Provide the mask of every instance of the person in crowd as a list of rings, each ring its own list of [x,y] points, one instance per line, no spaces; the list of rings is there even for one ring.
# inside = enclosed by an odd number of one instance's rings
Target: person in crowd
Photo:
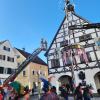
[[[87,85],[84,89],[83,94],[84,100],[91,100],[91,97],[93,97],[91,90],[91,87]]]
[[[40,98],[40,100],[46,100],[47,96],[48,96],[49,88],[47,88],[43,87],[44,94],[43,92],[43,94]]]
[[[62,96],[65,100],[69,100],[68,99],[69,88],[67,84],[63,84],[60,88],[59,86],[59,90],[61,91],[61,98]]]
[[[0,100],[3,100],[3,96],[1,90],[0,93]]]
[[[75,96],[76,100],[83,100],[82,87],[81,89],[82,84],[80,82],[79,84],[76,88],[75,92]]]
[[[52,86],[51,89],[52,92],[56,94],[57,94],[56,89],[56,87],[54,86]]]
[[[7,85],[7,90],[6,94],[7,92],[6,96],[7,94],[7,99],[4,100],[9,100],[10,97],[13,90],[13,88],[9,85]]]
[[[68,84],[66,84],[66,100],[68,100],[68,97],[70,93],[70,85]]]
[[[32,89],[32,95],[34,95],[34,86]]]
[[[24,99],[25,100],[29,100],[30,96],[28,90],[25,94]]]
[[[51,87],[50,92],[48,87],[48,90],[47,88],[45,89],[44,87],[43,91],[44,89],[44,93],[41,97],[40,100],[59,100],[59,99],[56,92],[56,88],[54,87],[55,86]]]
[[[12,90],[10,95],[9,100],[15,100],[15,97],[16,95],[14,90]]]
[[[54,86],[52,86],[50,90],[50,94],[49,95],[51,98],[51,100],[59,100],[59,98],[56,91],[56,87]]]
[[[24,100],[29,100],[30,98],[30,91],[31,91],[28,86],[25,87]]]
[[[4,100],[7,100],[7,95],[8,97],[7,93],[8,95],[8,87],[6,86],[2,89],[4,89]]]

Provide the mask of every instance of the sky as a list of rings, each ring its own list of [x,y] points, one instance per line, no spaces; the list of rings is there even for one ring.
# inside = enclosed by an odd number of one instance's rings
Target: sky
[[[20,49],[25,48],[26,51],[30,53],[39,47],[40,47],[40,43],[41,39],[42,38],[46,39],[48,43],[48,47],[52,41],[60,25],[65,15],[64,10],[64,0],[0,0],[0,41],[7,40],[9,40],[12,46]],[[71,0],[72,4],[73,2],[75,6],[75,12],[79,15],[83,17],[91,22],[100,22],[100,0]],[[46,58],[43,56],[45,52],[44,52],[39,55],[42,59],[46,61]]]

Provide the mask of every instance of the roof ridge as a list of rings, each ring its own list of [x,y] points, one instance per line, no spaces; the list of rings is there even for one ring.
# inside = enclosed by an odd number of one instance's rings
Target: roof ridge
[[[48,64],[44,61],[38,56],[36,56],[35,60],[34,58],[32,62],[44,65],[46,65]],[[20,49],[16,48],[26,59],[30,54],[31,56],[31,53],[29,53]]]
[[[4,44],[3,43],[9,40],[2,40],[4,41],[0,41],[0,44]]]
[[[47,56],[47,54],[49,51],[55,39],[58,34],[61,27],[66,19],[66,15],[65,15],[62,22],[61,23],[53,39],[48,49],[44,55]],[[91,22],[87,20],[74,12],[71,13],[76,16],[77,17],[78,17],[83,20],[87,22],[88,23],[89,23]]]

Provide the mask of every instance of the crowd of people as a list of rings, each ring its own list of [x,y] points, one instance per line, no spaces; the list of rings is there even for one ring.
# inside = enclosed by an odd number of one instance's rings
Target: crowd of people
[[[65,84],[64,84],[59,87],[60,95],[57,95],[56,88],[55,86],[50,86],[49,88],[49,86],[45,88],[43,88],[44,93],[41,95],[40,100],[69,100],[69,98],[67,98],[71,95],[74,96],[75,100],[91,100],[92,94],[92,90],[91,92],[92,88],[88,85],[87,85],[83,87],[82,84],[79,84],[75,89],[71,89],[73,88],[69,86],[71,85]],[[0,93],[0,100],[20,100],[21,95],[20,95],[15,91],[16,90],[12,88],[12,90],[10,86],[8,86],[2,89],[0,89],[1,90]],[[24,92],[22,96],[23,96],[24,100],[29,100],[30,92],[29,88],[27,86],[24,90]]]
[[[87,85],[83,87],[82,84],[79,84],[76,88],[75,92],[76,100],[91,100],[91,99],[93,96],[93,92],[92,91],[93,89],[91,85]]]
[[[54,86],[52,86],[50,90],[49,88],[47,89],[42,89],[44,90],[44,94],[41,96],[40,100],[59,100],[59,98],[56,92],[56,87]]]
[[[12,88],[11,90],[11,87],[7,86],[8,87],[1,88],[0,91],[0,100],[20,100],[21,97],[25,99],[22,100],[30,100],[30,95],[31,89],[30,91],[28,87],[25,87],[23,95],[19,95],[15,90],[15,89]],[[52,87],[49,89],[50,88],[46,89],[44,89],[43,88],[44,92],[41,96],[40,100],[59,100],[58,96],[56,92],[56,87],[52,86],[54,87]],[[33,97],[33,99],[34,99],[34,98]]]
[[[65,85],[65,84],[59,87],[59,89],[61,93],[61,95],[59,95],[65,99],[63,100],[68,100],[68,96],[72,94],[73,94],[75,100],[91,100],[91,99],[93,96],[92,90],[93,88],[92,87],[88,85],[84,86],[82,86],[81,82],[77,87],[72,90],[68,84]]]
[[[93,90],[92,86],[86,85],[84,86],[80,83],[77,87],[73,89],[73,88],[69,86],[71,85],[65,84],[64,84],[59,87],[60,95],[58,96],[56,91],[56,87],[52,86],[50,90],[45,88],[44,91],[45,91],[43,95],[42,95],[40,100],[70,100],[69,97],[69,96],[73,96],[74,98],[74,100],[91,100],[92,96],[93,98],[92,88]]]
[[[24,100],[29,100],[29,96],[30,96],[29,92],[30,92],[29,88],[27,87],[24,88],[23,94],[19,94],[14,88],[8,85],[4,87],[1,87],[0,90],[0,100],[20,100],[21,96],[22,98],[23,96]]]

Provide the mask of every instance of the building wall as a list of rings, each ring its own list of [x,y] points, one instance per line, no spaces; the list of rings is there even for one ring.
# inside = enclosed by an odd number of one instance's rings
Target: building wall
[[[86,78],[85,80],[88,85],[90,85],[90,83],[93,87],[93,92],[96,93],[97,93],[97,91],[96,84],[97,84],[94,79],[95,74],[98,73],[99,69],[100,68],[97,68],[93,69],[88,69],[84,71],[83,69],[83,72],[85,72]],[[74,73],[76,74],[75,75],[76,85],[78,85],[81,81],[78,77],[78,75],[79,71],[78,71]]]
[[[94,75],[95,77],[96,73],[98,73],[99,68],[95,69],[83,70],[80,70],[84,72],[85,72],[86,79],[85,80],[88,85],[90,85],[90,83],[93,87],[93,93],[97,93],[97,90],[96,83],[99,87],[100,85],[98,85],[99,81],[98,83],[98,78],[95,82]],[[52,78],[51,83],[52,85],[56,86],[57,90],[58,94],[59,92],[59,86],[61,85],[58,80],[59,80],[60,77],[64,75],[67,75],[71,77],[71,75],[72,77],[71,72],[65,72],[67,73],[54,74],[50,74],[50,76],[54,76],[54,78]],[[78,77],[78,75],[80,71],[75,71],[74,73],[75,75],[75,83],[77,87],[78,85],[81,81]]]
[[[71,73],[69,72],[65,73],[62,73],[50,74],[49,77],[54,76],[51,80],[51,84],[56,87],[57,91],[58,95],[59,93],[59,86],[61,85],[58,81],[61,76],[66,75],[71,76]]]
[[[28,85],[31,90],[33,87],[33,82],[38,83],[38,81],[40,81],[39,77],[41,77],[46,78],[47,80],[48,76],[48,67],[44,65],[34,63],[30,63],[27,67],[26,65],[26,68],[20,73],[16,79],[18,81],[25,86]],[[23,77],[23,71],[27,72],[26,73],[25,77],[24,75]],[[39,73],[39,76],[38,75],[37,73]],[[33,73],[34,70],[34,75]]]
[[[7,74],[8,68],[10,68],[14,71],[17,67],[16,56],[14,53],[13,49],[9,41],[7,39],[4,43],[0,44],[0,55],[5,55],[5,60],[0,59],[0,67],[3,67],[4,69],[4,70],[3,74],[0,74],[1,81],[3,81],[11,74]],[[14,58],[14,61],[8,61],[8,57]],[[4,46],[10,49],[9,51],[5,50],[4,51]]]
[[[94,89],[95,94],[97,92],[96,85],[98,82],[95,85],[95,82],[94,77],[96,73],[100,71],[99,66],[100,68],[100,50],[98,50],[95,44],[95,38],[99,37],[100,39],[100,30],[98,29],[87,29],[81,30],[83,29],[78,30],[74,30],[72,31],[68,29],[68,26],[75,25],[81,25],[90,23],[86,20],[85,20],[77,15],[72,13],[71,13],[67,15],[68,18],[66,18],[64,19],[57,32],[50,46],[48,52],[47,50],[47,55],[49,70],[50,75],[54,75],[53,74],[57,77],[55,77],[55,81],[53,81],[53,84],[58,84],[56,85],[58,88],[59,83],[58,82],[58,76],[59,78],[62,74],[65,75],[69,75],[69,71],[71,74],[71,67],[73,66],[76,71],[75,72],[75,77],[76,85],[78,85],[80,81],[78,78],[78,74],[82,69],[85,72],[86,76],[86,80],[87,84],[92,84]],[[90,61],[86,62],[86,61],[83,63],[80,58],[78,54],[76,53],[78,50],[77,48],[73,48],[73,50],[71,49],[73,53],[77,63],[73,64],[73,60],[71,58],[71,54],[69,58],[68,53],[70,50],[70,48],[68,49],[65,48],[66,47],[69,45],[73,45],[75,44],[80,44],[87,54],[88,60]],[[86,35],[86,34],[90,34],[92,38],[88,40],[84,41],[80,41],[80,37]],[[64,40],[65,41],[67,40],[69,41],[67,45],[62,47],[61,44]],[[68,65],[68,57],[70,60],[70,65]],[[63,51],[67,52],[67,55],[64,55]],[[64,51],[63,49],[64,47],[65,49]],[[63,61],[66,60],[66,62]],[[58,63],[59,61],[59,65]],[[55,67],[54,65],[55,63]],[[70,20],[67,20],[68,19]]]
[[[17,66],[16,57],[15,55],[12,47],[9,41],[4,42],[1,46],[0,44],[0,54],[2,54],[6,55],[6,57],[5,61],[1,60],[0,61],[0,65],[3,66],[12,68],[16,67],[15,68],[17,67],[16,64]],[[7,56],[12,57],[14,58],[14,62],[7,61]],[[11,49],[10,50],[10,51],[3,50],[4,45],[5,46]]]
[[[39,64],[32,62],[28,64],[25,69],[20,73],[16,79],[16,81],[19,81],[22,85],[27,86],[28,85],[31,90],[33,87],[33,83],[34,81],[37,85],[39,80],[40,81],[39,77],[42,77],[47,79],[48,77],[48,66]],[[15,50],[16,54],[20,57],[17,58],[17,62],[20,64],[26,59],[22,54]],[[23,71],[25,71],[26,74],[23,76]],[[37,74],[38,72],[39,74],[40,75]],[[34,74],[33,72],[34,70]]]

